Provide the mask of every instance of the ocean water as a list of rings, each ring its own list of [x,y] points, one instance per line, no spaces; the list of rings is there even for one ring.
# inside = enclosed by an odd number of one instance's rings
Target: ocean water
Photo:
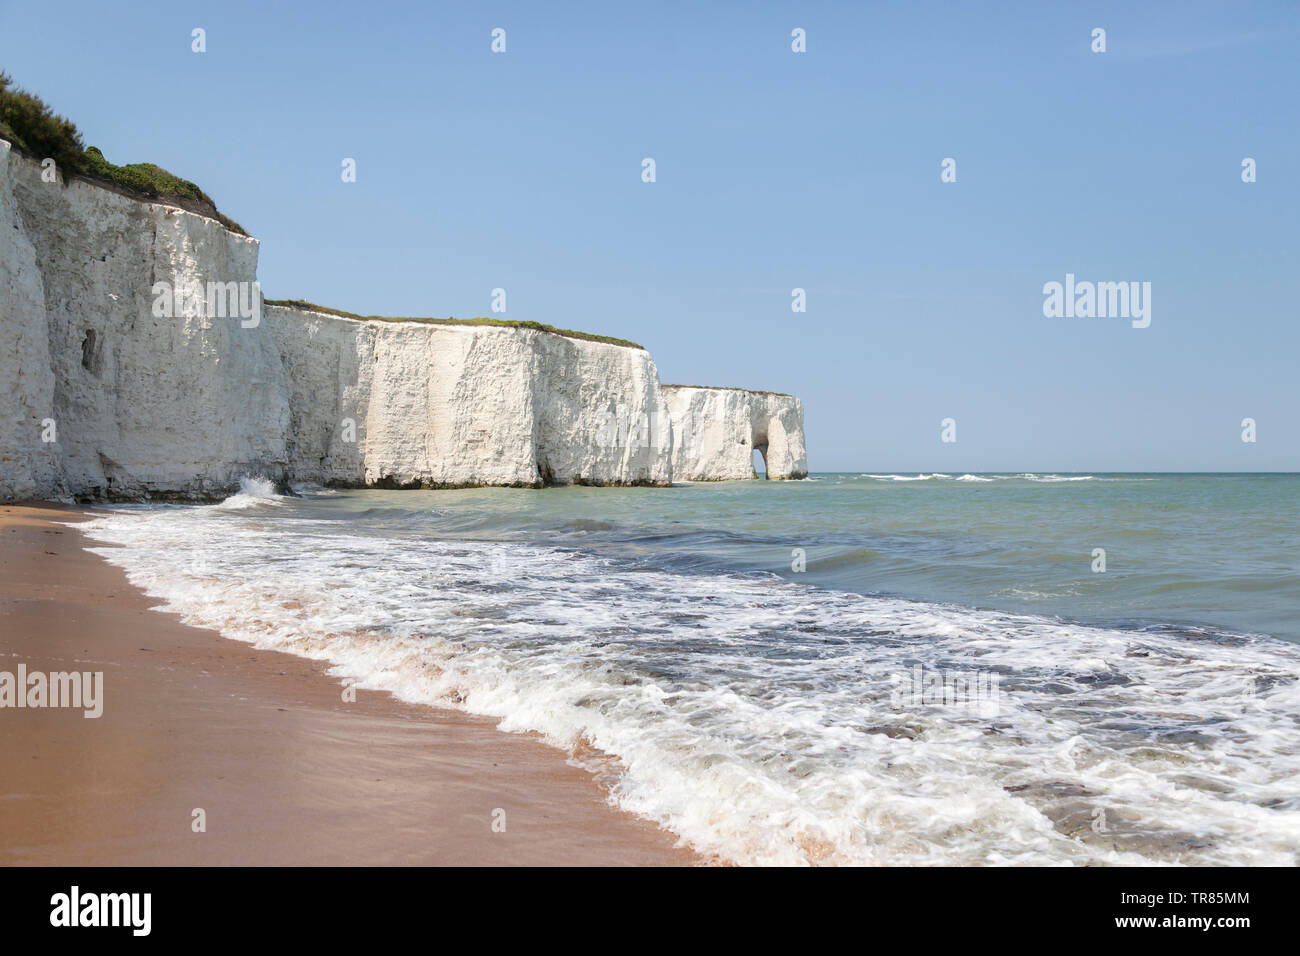
[[[535,731],[594,773],[616,805],[659,823],[710,859],[748,864],[1297,864],[1300,852],[1300,475],[971,475],[821,474],[800,482],[728,482],[645,489],[346,491],[302,488],[303,498],[275,497],[268,482],[247,480],[242,493],[216,506],[120,506],[82,527],[135,583],[186,618],[237,639],[331,662],[333,675],[413,701],[498,717],[503,731]]]

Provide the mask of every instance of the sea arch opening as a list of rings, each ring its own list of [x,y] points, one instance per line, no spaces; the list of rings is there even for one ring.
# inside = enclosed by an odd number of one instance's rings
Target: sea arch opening
[[[752,427],[751,442],[752,451],[751,453],[753,469],[755,478],[761,477],[766,480],[769,474],[767,461],[768,439],[766,421],[761,426],[756,424]]]

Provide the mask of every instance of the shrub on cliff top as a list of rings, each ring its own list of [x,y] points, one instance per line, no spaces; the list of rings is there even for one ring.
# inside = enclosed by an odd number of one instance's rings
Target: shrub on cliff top
[[[56,114],[37,96],[12,88],[12,77],[0,71],[0,131],[22,150],[42,158],[51,157],[61,169],[78,170],[83,152],[83,145],[80,133],[71,121]]]
[[[111,184],[137,197],[174,201],[183,207],[218,220],[227,228],[242,235],[248,235],[243,228],[219,212],[214,203],[197,185],[153,164],[113,165],[96,147],[85,148],[80,132],[70,120],[55,114],[39,97],[13,87],[11,77],[0,71],[0,134],[21,151],[37,159],[52,158],[66,181],[73,175],[94,181]]]

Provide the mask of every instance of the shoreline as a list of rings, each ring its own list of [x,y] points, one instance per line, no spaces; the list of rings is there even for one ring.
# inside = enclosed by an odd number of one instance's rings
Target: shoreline
[[[103,716],[87,720],[80,709],[0,708],[0,764],[6,768],[0,791],[0,865],[696,865],[705,862],[669,832],[611,806],[593,777],[535,736],[500,732],[492,719],[400,702],[385,693],[355,689],[355,702],[344,702],[341,682],[325,674],[328,664],[257,648],[181,622],[131,585],[121,569],[85,550],[86,540],[71,523],[90,515],[86,509],[42,503],[0,505],[0,671],[103,671]],[[196,808],[204,812],[206,832],[192,830]]]

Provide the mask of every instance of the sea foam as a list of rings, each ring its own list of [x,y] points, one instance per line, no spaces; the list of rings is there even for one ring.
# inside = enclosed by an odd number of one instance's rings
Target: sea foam
[[[1296,864],[1300,842],[1300,650],[1280,642],[1194,630],[1131,631],[1064,624],[1045,618],[842,593],[751,575],[673,573],[648,569],[583,551],[495,541],[444,541],[334,521],[214,508],[123,510],[81,526],[136,583],[190,623],[214,627],[230,638],[330,662],[330,673],[411,701],[494,716],[505,731],[535,731],[588,766],[622,808],[662,824],[709,858],[749,864]],[[973,677],[997,691],[992,709],[916,693],[918,681]]]

